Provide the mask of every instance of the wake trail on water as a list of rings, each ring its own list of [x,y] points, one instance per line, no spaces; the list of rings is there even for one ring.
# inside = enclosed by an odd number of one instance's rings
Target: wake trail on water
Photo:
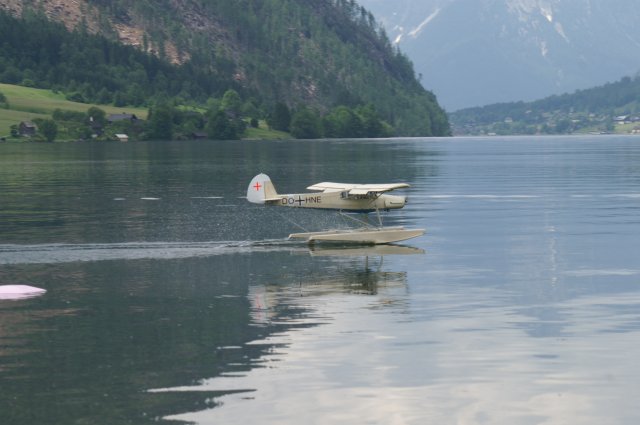
[[[300,249],[300,243],[281,239],[270,239],[259,241],[223,241],[201,242],[141,242],[107,243],[63,244],[42,244],[30,245],[10,244],[0,245],[0,265],[31,264],[48,264],[113,260],[162,259],[174,259],[260,252],[293,251]]]

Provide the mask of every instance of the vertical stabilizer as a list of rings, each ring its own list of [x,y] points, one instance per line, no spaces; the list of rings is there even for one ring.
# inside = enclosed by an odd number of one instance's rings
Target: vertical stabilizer
[[[250,202],[260,204],[264,204],[266,200],[273,200],[273,198],[277,197],[277,193],[269,177],[265,174],[259,174],[252,179],[247,189],[247,200]]]

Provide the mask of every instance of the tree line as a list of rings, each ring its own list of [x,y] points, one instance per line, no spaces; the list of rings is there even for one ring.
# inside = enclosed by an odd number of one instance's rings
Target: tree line
[[[33,122],[37,125],[38,133],[33,140],[52,142],[60,135],[69,140],[117,140],[117,134],[125,134],[133,140],[166,140],[204,138],[215,140],[234,140],[241,139],[249,127],[259,127],[259,120],[256,115],[257,108],[252,98],[244,102],[235,90],[228,90],[221,99],[211,98],[207,103],[208,107],[205,111],[194,109],[187,109],[170,99],[161,100],[149,107],[147,121],[127,114],[127,119],[109,120],[108,114],[98,106],[93,106],[82,112],[57,109],[53,112],[51,119],[36,118]],[[306,107],[291,111],[286,105],[279,103],[265,121],[270,128],[289,133],[294,137],[302,139],[319,138],[370,138],[389,137],[392,133],[391,127],[381,119],[372,104],[354,109],[344,106],[340,106],[323,115]],[[11,137],[20,137],[18,125],[12,125],[11,130]],[[5,96],[0,92],[0,107],[8,103]]]
[[[450,114],[455,127],[461,128],[473,126],[477,128],[491,128],[499,134],[532,134],[536,133],[553,134],[571,133],[582,128],[596,128],[603,131],[611,131],[615,116],[640,115],[640,74],[632,77],[625,77],[615,82],[592,88],[559,95],[555,95],[532,102],[519,102],[503,103],[464,109]]]

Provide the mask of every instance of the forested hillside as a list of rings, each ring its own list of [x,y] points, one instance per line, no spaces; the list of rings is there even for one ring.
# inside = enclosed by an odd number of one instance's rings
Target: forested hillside
[[[299,111],[312,114],[319,123],[341,106],[365,121],[367,114],[379,117],[387,134],[410,136],[448,135],[449,131],[447,117],[432,94],[424,89],[417,80],[411,62],[393,46],[371,14],[351,0],[166,0],[112,1],[100,0],[58,1],[56,10],[49,1],[25,1],[7,1],[1,5],[10,13],[0,13],[0,82],[52,89],[63,92],[73,100],[103,104],[149,106],[168,98],[187,104],[206,105],[231,90],[238,93],[243,102],[250,102],[255,118],[271,118],[283,105],[292,116]],[[336,134],[331,127],[325,135],[323,128],[319,136]],[[69,10],[75,4],[81,7],[75,14]]]
[[[504,103],[460,110],[451,114],[451,120],[457,134],[484,134],[488,133],[505,134],[565,134],[579,132],[628,132],[634,129],[622,124],[640,123],[640,76],[622,78],[616,82],[585,90],[579,90],[574,93],[552,96],[533,102]]]

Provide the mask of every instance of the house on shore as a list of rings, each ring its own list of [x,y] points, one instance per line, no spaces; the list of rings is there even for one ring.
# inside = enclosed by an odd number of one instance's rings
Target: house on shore
[[[205,139],[209,138],[208,137],[208,133],[203,131],[195,131],[190,134],[190,138],[194,140]]]
[[[123,142],[127,142],[129,141],[129,137],[127,134],[123,134],[119,133],[120,134],[115,134],[115,137],[119,140],[117,141]]]
[[[18,129],[18,132],[21,137],[31,137],[36,135],[38,128],[33,122],[25,121],[21,122],[20,122]]]
[[[106,118],[108,125],[111,126],[113,132],[116,133],[115,136],[120,142],[128,142],[130,138],[130,134],[135,140],[138,137],[144,125],[144,120],[138,118],[135,114],[123,113],[117,114],[109,114]]]
[[[134,114],[122,113],[118,114],[109,114],[107,117],[107,121],[110,123],[125,121],[130,121],[128,122],[134,123],[138,121],[138,117]]]

